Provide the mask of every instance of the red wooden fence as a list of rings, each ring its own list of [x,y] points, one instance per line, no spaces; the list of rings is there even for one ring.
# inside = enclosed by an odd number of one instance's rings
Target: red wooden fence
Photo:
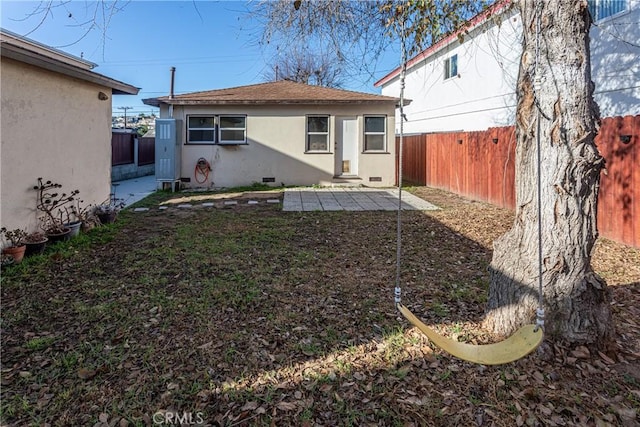
[[[403,182],[440,188],[478,200],[482,200],[506,208],[515,209],[515,127],[503,127],[474,132],[458,132],[404,136],[403,147]],[[606,169],[601,176],[601,181],[598,205],[598,228],[602,236],[640,248],[640,115],[604,119],[595,142],[606,161]]]
[[[600,152],[606,161],[606,169],[601,175],[598,211],[598,229],[603,236],[635,246],[640,248],[640,116],[612,117],[604,120],[596,140]]]

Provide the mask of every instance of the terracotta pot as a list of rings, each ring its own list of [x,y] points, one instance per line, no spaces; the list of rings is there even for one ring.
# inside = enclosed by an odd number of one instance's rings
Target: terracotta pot
[[[21,245],[23,246],[3,248],[2,252],[3,254],[7,254],[11,255],[14,259],[14,263],[20,263],[25,255],[26,245]]]

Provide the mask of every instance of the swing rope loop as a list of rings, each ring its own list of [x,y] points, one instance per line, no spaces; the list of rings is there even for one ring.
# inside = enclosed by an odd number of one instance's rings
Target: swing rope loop
[[[536,326],[534,330],[536,332],[540,329],[544,330],[545,314],[545,312],[544,308],[539,307],[536,311],[536,317],[537,315],[536,322]]]

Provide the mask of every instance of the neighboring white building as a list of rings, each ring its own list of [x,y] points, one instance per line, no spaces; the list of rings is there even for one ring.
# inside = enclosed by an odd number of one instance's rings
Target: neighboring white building
[[[416,133],[483,130],[491,127],[513,125],[516,106],[515,90],[521,52],[522,21],[513,1],[498,1],[488,11],[473,18],[471,28],[461,43],[456,34],[446,38],[408,60],[404,96],[413,102],[403,109],[407,119],[404,123],[404,133]],[[590,31],[592,76],[596,86],[594,96],[600,107],[602,117],[640,115],[640,0],[589,0],[595,23]],[[387,96],[400,96],[400,67],[374,83]]]

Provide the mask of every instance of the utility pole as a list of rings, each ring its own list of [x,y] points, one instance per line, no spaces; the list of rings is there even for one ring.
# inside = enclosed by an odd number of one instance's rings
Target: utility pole
[[[127,110],[131,109],[133,108],[128,106],[126,107],[118,107],[118,109],[124,110],[124,128],[127,129]]]

